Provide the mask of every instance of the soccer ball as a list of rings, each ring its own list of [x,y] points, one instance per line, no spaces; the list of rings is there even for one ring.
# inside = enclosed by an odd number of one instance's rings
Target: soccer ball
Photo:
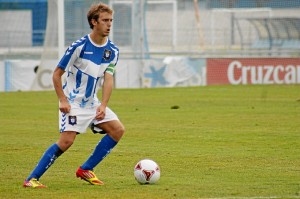
[[[137,182],[141,184],[153,184],[157,182],[160,178],[160,168],[158,164],[152,160],[148,159],[145,159],[141,160],[135,165],[134,170],[134,175]]]

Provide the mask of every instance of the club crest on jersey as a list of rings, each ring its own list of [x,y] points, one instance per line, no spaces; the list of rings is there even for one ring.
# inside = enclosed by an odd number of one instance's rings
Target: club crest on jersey
[[[111,56],[111,51],[106,49],[105,49],[103,57],[105,60],[109,60]]]
[[[69,123],[70,125],[74,125],[77,124],[77,117],[75,116],[69,116]]]

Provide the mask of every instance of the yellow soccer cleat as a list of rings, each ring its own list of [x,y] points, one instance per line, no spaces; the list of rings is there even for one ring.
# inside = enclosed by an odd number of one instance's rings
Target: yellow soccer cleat
[[[23,186],[24,187],[39,188],[44,188],[48,187],[46,186],[41,183],[35,178],[31,178],[31,179],[27,181],[27,180],[24,181]]]
[[[88,170],[83,170],[80,166],[76,172],[76,176],[81,179],[86,181],[93,185],[104,185],[104,183],[98,179],[96,175],[92,172],[94,171]]]

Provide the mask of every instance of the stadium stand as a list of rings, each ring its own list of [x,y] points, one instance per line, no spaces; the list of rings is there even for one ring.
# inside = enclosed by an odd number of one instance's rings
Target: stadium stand
[[[296,0],[249,0],[207,0],[206,3],[206,4],[208,8],[256,8],[260,7],[277,8],[291,8],[300,7],[300,1]]]
[[[258,48],[258,49],[262,48],[269,49],[277,48],[288,49],[286,48],[300,49],[300,18],[289,18],[283,17],[285,18],[247,18],[242,20],[246,20],[254,26],[258,36],[258,39],[250,46],[253,48]],[[235,20],[241,20],[240,18]],[[235,23],[238,24],[240,23]]]
[[[17,10],[28,10],[32,12],[32,46],[41,46],[43,45],[44,37],[44,32],[46,27],[47,13],[47,0],[31,1],[33,0],[0,0],[0,11],[5,11],[10,10],[8,11]],[[7,38],[0,37],[1,41]],[[12,26],[15,24],[10,24],[8,25]],[[2,41],[1,45],[4,46],[3,43]],[[1,35],[7,33],[2,33]]]

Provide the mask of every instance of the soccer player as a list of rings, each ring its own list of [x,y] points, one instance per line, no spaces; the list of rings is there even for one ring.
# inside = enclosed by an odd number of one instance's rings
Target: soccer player
[[[53,75],[53,82],[55,90],[59,100],[59,120],[60,136],[57,142],[50,146],[45,152],[32,172],[23,183],[23,187],[42,188],[47,187],[38,181],[40,178],[59,156],[63,154],[73,143],[77,135],[84,133],[88,127],[91,127],[94,133],[97,132],[105,134],[99,142],[90,156],[76,171],[76,176],[88,182],[93,185],[103,185],[104,183],[97,178],[93,170],[111,151],[116,145],[124,134],[125,130],[123,125],[114,112],[107,106],[113,89],[113,76],[117,62],[118,62],[119,50],[108,38],[111,29],[113,17],[113,10],[104,3],[93,4],[87,14],[88,22],[92,30],[89,34],[76,41],[68,48],[55,69]],[[97,91],[102,85],[102,98],[101,103],[97,97]],[[66,77],[62,84],[62,76],[66,71]]]

